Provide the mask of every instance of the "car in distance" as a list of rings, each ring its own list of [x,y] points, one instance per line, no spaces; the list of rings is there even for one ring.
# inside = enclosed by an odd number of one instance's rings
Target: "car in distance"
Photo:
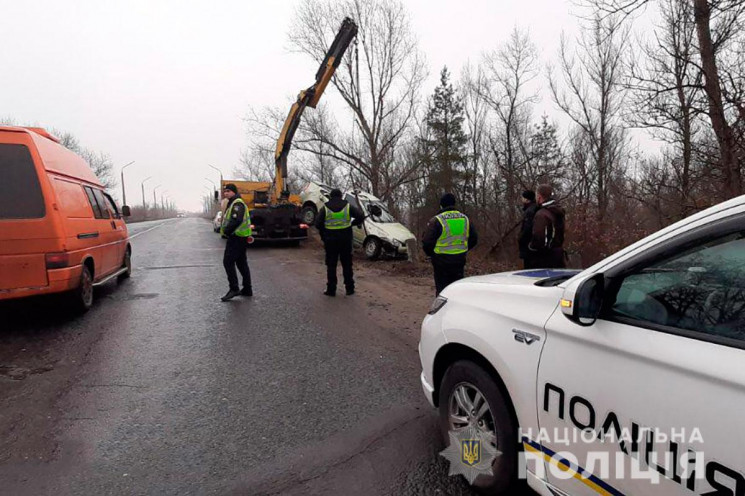
[[[130,276],[132,251],[123,217],[130,214],[127,206],[120,211],[112,198],[83,159],[60,144],[56,137],[39,128],[0,126],[0,300],[54,293],[67,293],[72,303],[81,310],[88,310],[93,305],[93,287],[114,278],[124,279]]]
[[[219,233],[222,225],[222,220],[223,214],[222,210],[218,210],[212,222],[213,224],[213,230],[215,233]]]
[[[487,494],[507,494],[522,478],[541,495],[630,494],[646,495],[741,494],[745,491],[745,452],[741,448],[745,399],[745,195],[686,218],[626,248],[580,273],[533,270],[466,278],[447,287],[436,300],[423,322],[419,350],[422,366],[421,382],[428,401],[439,409],[441,429],[446,433],[474,426],[501,454],[494,461],[491,476],[480,475],[473,484]]]

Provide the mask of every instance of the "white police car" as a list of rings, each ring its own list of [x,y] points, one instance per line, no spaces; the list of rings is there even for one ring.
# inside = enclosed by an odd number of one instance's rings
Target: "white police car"
[[[443,433],[476,426],[501,453],[493,464],[493,476],[479,476],[473,485],[490,494],[508,494],[522,478],[541,495],[745,495],[745,258],[745,199],[744,195],[683,220],[636,243],[580,273],[548,271],[524,271],[469,278],[450,285],[434,303],[423,323],[419,351],[423,368],[421,380],[429,401],[438,408]]]

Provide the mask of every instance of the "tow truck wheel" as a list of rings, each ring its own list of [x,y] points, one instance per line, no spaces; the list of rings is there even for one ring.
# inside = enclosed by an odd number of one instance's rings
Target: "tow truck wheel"
[[[317,213],[315,207],[311,205],[307,205],[302,208],[301,215],[303,222],[309,226],[312,226],[315,222],[316,217]]]
[[[366,257],[370,260],[375,260],[379,258],[382,250],[382,245],[379,239],[373,237],[369,237],[369,238],[365,240],[363,247]]]
[[[492,464],[493,476],[480,475],[474,482],[473,487],[481,493],[493,495],[513,494],[519,483],[517,476],[518,458],[517,427],[510,410],[509,403],[490,374],[474,362],[463,360],[452,364],[445,373],[439,389],[439,408],[440,426],[446,445],[450,443],[449,433],[471,426],[483,432],[484,436],[499,453]]]

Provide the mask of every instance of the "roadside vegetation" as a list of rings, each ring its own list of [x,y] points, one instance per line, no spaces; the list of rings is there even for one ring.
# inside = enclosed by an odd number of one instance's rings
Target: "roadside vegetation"
[[[578,9],[579,36],[556,39],[556,52],[539,54],[528,31],[518,27],[491,47],[475,47],[469,64],[456,76],[446,68],[428,68],[416,41],[404,3],[396,0],[307,0],[299,5],[289,31],[289,46],[319,64],[344,14],[354,17],[360,28],[356,43],[348,52],[334,79],[330,99],[315,112],[306,114],[295,139],[292,177],[297,189],[308,179],[368,191],[386,201],[390,210],[420,237],[442,191],[453,191],[482,234],[482,245],[474,258],[488,265],[513,266],[517,261],[516,230],[521,214],[517,201],[521,192],[545,182],[553,185],[568,213],[568,251],[572,266],[587,266],[648,233],[719,202],[742,194],[745,183],[745,2],[736,0],[586,0]],[[250,109],[247,116],[247,145],[238,174],[251,179],[270,179],[273,168],[272,152],[287,108],[279,106]],[[431,95],[423,94],[423,85],[430,70],[439,72],[439,83]],[[549,101],[555,112],[540,116],[535,110],[538,103]],[[634,30],[638,22],[652,23],[641,30]]]

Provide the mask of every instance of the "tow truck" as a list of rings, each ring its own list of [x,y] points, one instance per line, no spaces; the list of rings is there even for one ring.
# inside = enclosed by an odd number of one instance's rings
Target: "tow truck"
[[[302,221],[301,210],[302,204],[299,196],[290,193],[287,180],[288,176],[287,160],[295,133],[300,123],[305,107],[316,108],[325,90],[342,59],[348,47],[357,34],[358,28],[354,21],[347,17],[343,22],[316,74],[314,85],[300,92],[285,121],[278,140],[275,152],[275,175],[273,183],[223,180],[222,187],[231,182],[236,184],[250,211],[255,240],[279,241],[286,240],[297,242],[307,239],[309,226]]]

